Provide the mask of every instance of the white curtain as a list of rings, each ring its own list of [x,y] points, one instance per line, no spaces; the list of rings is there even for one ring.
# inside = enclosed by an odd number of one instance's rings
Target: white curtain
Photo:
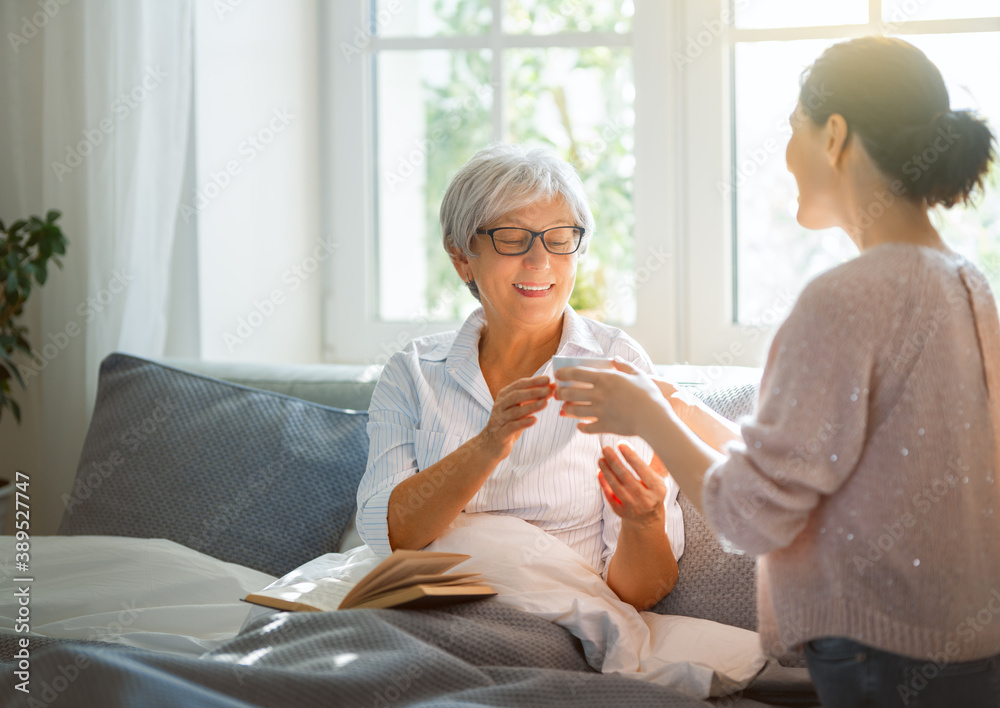
[[[32,510],[33,533],[52,533],[63,511],[58,496],[69,489],[95,397],[100,360],[116,349],[152,358],[164,355],[170,307],[171,261],[186,177],[190,186],[193,49],[193,0],[52,0],[5,0],[0,11],[3,45],[0,72],[0,217],[7,221],[55,208],[63,211],[62,227],[70,243],[61,269],[49,268],[50,281],[32,296],[26,316],[30,340],[45,362],[24,393],[15,386],[14,395],[25,404],[25,423],[19,430],[7,415],[0,424],[0,475],[10,475],[14,465],[34,473],[31,484],[40,508]]]

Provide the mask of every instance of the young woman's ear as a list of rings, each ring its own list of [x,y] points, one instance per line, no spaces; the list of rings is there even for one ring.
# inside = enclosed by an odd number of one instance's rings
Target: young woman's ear
[[[848,142],[848,127],[845,119],[841,114],[835,113],[830,115],[825,126],[826,144],[825,151],[830,165],[835,168],[839,166],[847,147]]]

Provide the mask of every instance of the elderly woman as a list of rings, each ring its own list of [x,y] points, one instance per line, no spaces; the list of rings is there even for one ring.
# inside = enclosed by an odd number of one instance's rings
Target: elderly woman
[[[444,245],[460,277],[483,306],[470,315],[459,331],[418,338],[389,360],[375,389],[369,411],[370,449],[367,470],[358,490],[358,529],[365,542],[380,556],[397,549],[420,549],[435,540],[461,512],[488,512],[518,516],[566,543],[590,562],[622,600],[644,610],[666,595],[675,584],[684,535],[675,485],[641,439],[628,440],[651,467],[642,466],[641,478],[598,467],[603,448],[626,442],[626,437],[580,435],[573,420],[560,416],[550,379],[553,355],[620,358],[651,374],[652,364],[643,349],[621,330],[578,316],[567,304],[574,285],[578,259],[593,232],[593,219],[579,176],[569,164],[548,152],[501,144],[478,152],[453,178],[440,209]]]

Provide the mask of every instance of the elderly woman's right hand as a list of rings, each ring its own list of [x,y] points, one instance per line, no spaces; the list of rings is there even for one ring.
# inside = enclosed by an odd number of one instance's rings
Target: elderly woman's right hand
[[[499,460],[505,459],[510,453],[514,444],[526,428],[538,421],[534,414],[545,408],[556,387],[546,375],[537,377],[520,379],[498,391],[488,422],[478,436],[481,445],[494,457]]]

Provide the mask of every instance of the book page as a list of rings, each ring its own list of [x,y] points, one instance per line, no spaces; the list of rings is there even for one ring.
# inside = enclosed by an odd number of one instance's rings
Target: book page
[[[267,598],[273,598],[287,604],[300,605],[320,611],[333,611],[338,609],[341,603],[351,590],[353,584],[334,578],[302,582],[282,587],[261,590],[246,597],[246,601],[258,604],[267,604]],[[290,607],[281,607],[278,609],[294,609]]]
[[[380,587],[376,590],[379,595],[403,587],[422,584],[431,585],[465,585],[478,583],[483,574],[477,573],[460,573],[437,575],[420,574],[408,577],[395,583],[390,583]]]
[[[421,584],[399,588],[393,591],[375,594],[342,608],[347,609],[386,608],[404,606],[433,606],[474,600],[498,594],[486,585],[477,585]]]
[[[356,602],[361,598],[371,593],[382,593],[386,586],[399,587],[400,583],[411,584],[407,580],[415,575],[438,575],[471,557],[463,554],[402,550],[397,550],[360,581],[344,599],[343,604],[346,606]]]

